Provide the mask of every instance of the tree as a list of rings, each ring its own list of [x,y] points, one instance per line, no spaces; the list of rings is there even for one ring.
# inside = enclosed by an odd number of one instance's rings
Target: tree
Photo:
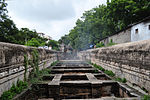
[[[28,46],[38,47],[41,46],[41,45],[37,39],[36,38],[32,38],[32,39],[28,41],[25,45]]]
[[[81,50],[89,49],[90,45],[96,45],[101,39],[106,37],[120,30],[125,28],[129,25],[138,21],[148,16],[150,16],[150,1],[148,0],[107,0],[107,5],[100,5],[97,7],[83,13],[83,16],[79,19],[77,20],[76,25],[73,29],[70,30],[68,35],[59,39],[62,41],[67,41],[67,44],[70,44],[74,49]]]
[[[7,42],[12,43],[26,45],[24,44],[31,46],[44,46],[46,43],[47,39],[43,38],[39,36],[38,35],[36,31],[29,30],[28,28],[22,28],[19,30],[14,23],[13,20],[11,20],[7,14],[7,3],[5,3],[5,0],[0,0],[0,42]],[[29,42],[28,44],[26,43]]]
[[[48,43],[48,47],[50,47],[51,45],[52,49],[57,50],[59,50],[59,47],[58,42],[54,40],[50,40]]]

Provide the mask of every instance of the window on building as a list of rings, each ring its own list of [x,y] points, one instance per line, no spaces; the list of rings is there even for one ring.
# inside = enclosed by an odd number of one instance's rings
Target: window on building
[[[135,29],[135,33],[138,34],[138,29]]]
[[[148,27],[149,31],[150,29],[150,24]]]

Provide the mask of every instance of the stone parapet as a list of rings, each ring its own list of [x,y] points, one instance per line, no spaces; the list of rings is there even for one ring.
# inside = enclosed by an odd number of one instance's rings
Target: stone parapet
[[[28,57],[28,59],[31,59],[32,57],[32,52],[35,48],[38,52],[39,56],[39,66],[40,70],[44,68],[46,68],[50,66],[50,64],[57,60],[61,59],[62,55],[62,52],[59,52],[51,50],[43,49],[39,48],[29,47],[21,45],[6,43],[0,42],[0,96],[4,91],[9,90],[13,83],[15,84],[16,83],[18,79],[23,80],[24,78],[24,57],[25,53]],[[29,76],[29,72],[32,70],[31,66],[28,66],[27,76],[28,74]]]
[[[123,78],[125,78],[130,82],[139,86],[142,88],[143,87],[149,91],[150,93],[150,40],[146,40],[142,41],[128,43],[120,44],[114,46],[108,47],[104,47],[95,49],[85,50],[87,51],[82,51],[78,53],[79,58],[83,60],[90,61],[99,65],[100,65],[106,69],[111,70],[116,74],[116,76]]]

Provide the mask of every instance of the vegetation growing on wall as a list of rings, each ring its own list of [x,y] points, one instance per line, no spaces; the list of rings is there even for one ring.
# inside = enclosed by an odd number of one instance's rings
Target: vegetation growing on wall
[[[27,82],[25,82],[18,80],[16,86],[14,83],[12,86],[10,89],[10,90],[3,92],[3,94],[1,96],[0,100],[12,100],[12,98],[16,95],[20,93],[25,89],[29,86],[28,85]]]
[[[107,0],[107,5],[100,5],[97,7],[85,12],[81,18],[76,21],[76,26],[71,30],[70,30],[69,34],[62,37],[59,41],[60,41],[66,44],[70,44],[74,49],[83,50],[90,48],[90,45],[96,45],[102,39],[116,32],[125,28],[129,25],[143,19],[144,18],[148,16],[150,16],[150,1],[148,0]]]
[[[144,95],[143,99],[141,100],[150,100],[150,95]]]
[[[112,77],[116,76],[115,75],[111,70],[105,70],[104,73]]]
[[[59,43],[58,42],[54,40],[50,40],[47,45],[50,47],[51,46],[53,50],[59,50]]]
[[[60,61],[56,61],[52,63],[51,66],[53,66],[58,65],[56,64]]]
[[[43,81],[42,77],[47,75],[50,76],[51,70],[46,68],[47,69],[43,69],[39,71],[38,76],[39,77],[34,77],[30,78],[29,82],[31,83],[29,84],[34,84],[39,83]]]
[[[24,76],[24,81],[27,81],[27,75],[28,63],[28,57],[25,53],[24,58],[24,65],[25,69]]]
[[[30,84],[34,84],[40,82],[38,81],[42,81],[42,78],[41,77],[45,75],[50,74],[51,70],[46,68],[46,69],[39,70],[39,54],[37,50],[35,49],[34,49],[31,54],[32,54],[32,57],[29,61],[30,66],[31,64],[32,70],[29,74],[30,74],[29,78],[30,77],[28,81],[29,81]]]
[[[112,38],[109,43],[105,45],[103,44],[105,43],[101,42],[96,44],[96,48],[105,47],[107,47],[112,46],[117,44],[115,43],[113,43]]]
[[[37,50],[35,49],[34,49],[31,54],[32,54],[32,57],[29,61],[30,66],[31,64],[32,70],[30,73],[31,78],[36,77],[38,77],[39,73],[39,55]]]
[[[120,82],[125,83],[127,82],[126,78],[115,78],[115,80]]]
[[[90,62],[89,63],[91,64],[96,68],[99,70],[103,71],[104,73],[112,77],[114,77],[115,80],[120,82],[125,83],[127,82],[126,78],[123,78],[115,77],[115,72],[114,74],[111,70],[107,70],[100,66],[96,64],[94,64]]]

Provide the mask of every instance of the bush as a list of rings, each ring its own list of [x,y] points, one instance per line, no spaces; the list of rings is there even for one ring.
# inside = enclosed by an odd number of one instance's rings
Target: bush
[[[39,77],[32,77],[30,80],[31,84],[41,83],[40,82],[42,81],[42,77],[46,75],[50,75],[51,71],[52,70],[45,68],[47,69],[41,69],[43,70],[39,71]]]
[[[121,78],[117,78],[114,80],[121,82],[122,82],[122,79]]]
[[[17,84],[17,86],[19,89],[18,93],[19,92],[20,92],[24,89],[26,89],[28,85],[27,82],[19,81],[18,79]]]
[[[123,78],[122,81],[122,83],[126,83],[127,82],[126,78]]]
[[[40,71],[40,75],[43,75],[41,76],[46,75],[51,73],[51,70],[49,69],[44,69]]]
[[[9,91],[2,92],[4,93],[2,94],[0,99],[3,100],[12,100],[12,99],[15,94],[9,90]]]
[[[108,70],[105,70],[104,73],[112,77],[116,76],[115,75],[112,71]]]
[[[104,71],[106,70],[102,67],[98,65],[94,64],[93,65],[94,67],[102,71]]]
[[[144,95],[143,99],[141,100],[150,100],[150,95]]]
[[[3,94],[1,96],[1,100],[11,100],[15,95],[20,93],[26,88],[27,88],[28,85],[27,82],[25,82],[18,80],[17,83],[17,85],[13,84],[11,88],[10,89],[10,90],[3,92]]]
[[[126,78],[116,78],[115,80],[120,82],[125,83],[127,82]]]
[[[96,48],[103,47],[105,46],[103,42],[98,43],[96,44]]]
[[[99,66],[98,69],[102,71],[106,71],[105,70],[103,67]]]

